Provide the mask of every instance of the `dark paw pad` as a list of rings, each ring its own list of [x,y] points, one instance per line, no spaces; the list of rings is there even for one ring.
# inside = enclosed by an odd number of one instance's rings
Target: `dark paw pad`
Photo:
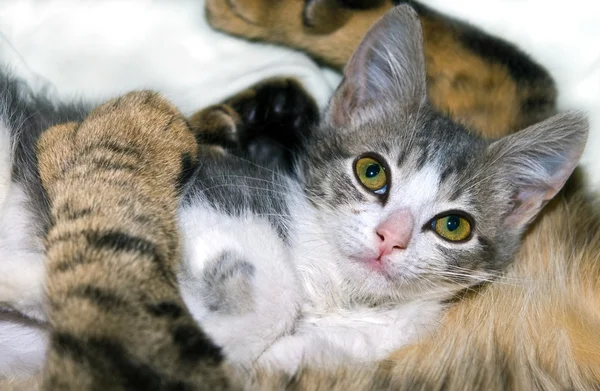
[[[313,99],[296,80],[287,78],[279,78],[266,81],[248,89],[230,99],[226,102],[240,115],[243,129],[238,135],[241,148],[247,152],[253,159],[266,163],[279,161],[285,165],[291,165],[294,153],[301,149],[302,141],[309,133],[311,128],[319,119],[318,107]]]

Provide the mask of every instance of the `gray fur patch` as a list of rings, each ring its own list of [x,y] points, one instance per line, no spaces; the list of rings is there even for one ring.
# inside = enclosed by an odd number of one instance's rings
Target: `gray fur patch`
[[[242,315],[252,311],[254,306],[253,291],[253,279],[255,272],[255,267],[238,254],[231,251],[224,251],[211,261],[204,271],[203,276],[202,295],[208,308],[211,311],[229,315]]]
[[[214,208],[231,216],[241,216],[248,213],[267,218],[282,240],[288,242],[289,211],[286,198],[288,189],[285,172],[278,172],[276,168],[262,167],[247,160],[233,155],[229,154],[221,157],[201,156],[199,166],[185,188],[182,203],[183,208],[196,203],[200,199],[206,201]]]

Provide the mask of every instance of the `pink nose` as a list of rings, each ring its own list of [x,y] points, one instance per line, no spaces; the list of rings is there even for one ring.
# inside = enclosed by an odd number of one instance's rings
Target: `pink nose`
[[[380,257],[391,254],[394,249],[406,249],[412,236],[413,226],[413,217],[409,210],[405,209],[394,211],[391,215],[390,215],[376,228],[376,232],[380,239],[379,247]]]

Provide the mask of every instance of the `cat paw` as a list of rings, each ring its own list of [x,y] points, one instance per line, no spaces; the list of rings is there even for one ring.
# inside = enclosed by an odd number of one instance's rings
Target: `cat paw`
[[[272,42],[302,50],[321,61],[339,69],[343,67],[366,32],[385,12],[392,8],[392,2],[384,0],[308,0],[304,1],[258,0],[206,0],[205,8],[208,22],[215,29],[248,39]]]
[[[239,114],[242,125],[238,135],[238,139],[240,146],[254,161],[266,163],[274,161],[280,161],[288,166],[292,163],[293,156],[301,147],[302,139],[307,136],[312,126],[318,122],[319,116],[319,110],[313,98],[307,93],[299,82],[292,78],[276,78],[267,80],[239,93],[225,102]]]
[[[185,119],[173,105],[156,93],[148,91],[128,93],[122,97],[108,101],[94,110],[80,123],[68,123],[55,126],[45,131],[38,142],[38,161],[41,178],[46,190],[52,189],[52,184],[69,172],[77,174],[96,170],[127,169],[136,173],[139,182],[155,187],[178,185],[182,180],[182,175],[189,173],[197,157],[197,147],[195,138]]]
[[[260,38],[266,39],[271,38],[278,34],[290,35],[319,34],[328,34],[340,28],[350,18],[352,5],[336,0],[279,1],[269,0],[206,0],[206,13],[209,23],[215,28],[233,34],[255,39]],[[366,4],[368,1],[359,1]]]
[[[242,126],[240,115],[231,107],[226,104],[216,104],[208,107],[197,112],[190,117],[189,122],[191,127],[195,133],[201,155],[215,157],[224,155],[229,151],[235,151],[240,149],[239,140],[239,131]]]
[[[238,93],[221,104],[208,107],[193,115],[189,121],[196,134],[202,153],[213,155],[221,155],[229,152],[249,158],[258,163],[291,166],[294,154],[300,149],[302,140],[319,119],[319,110],[314,100],[296,79],[290,78],[274,78],[262,82]]]

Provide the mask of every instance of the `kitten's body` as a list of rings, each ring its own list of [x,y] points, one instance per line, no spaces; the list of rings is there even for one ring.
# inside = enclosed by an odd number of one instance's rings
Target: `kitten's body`
[[[346,281],[337,266],[338,262],[347,262],[327,239],[331,234],[322,227],[317,211],[310,203],[298,183],[280,173],[254,167],[245,160],[230,155],[228,164],[205,162],[208,172],[204,178],[194,178],[196,191],[189,191],[180,210],[181,229],[184,234],[184,271],[180,277],[183,297],[195,318],[235,362],[247,365],[261,356],[262,363],[294,373],[303,359],[325,366],[338,364],[349,358],[370,361],[383,359],[398,347],[426,334],[437,323],[442,307],[438,296],[399,303],[390,298],[365,302],[359,289]]]

